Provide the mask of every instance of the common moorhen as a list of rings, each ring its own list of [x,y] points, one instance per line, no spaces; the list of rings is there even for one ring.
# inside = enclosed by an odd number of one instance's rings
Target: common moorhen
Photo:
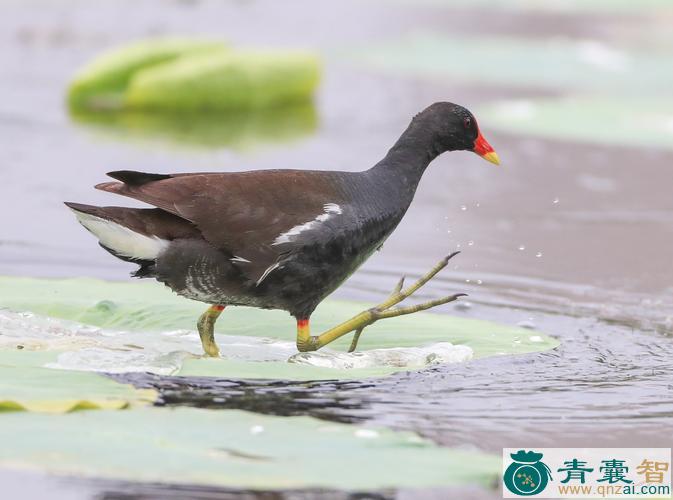
[[[297,321],[297,346],[300,351],[313,351],[354,330],[356,334],[350,350],[354,349],[362,329],[377,320],[411,313],[455,300],[461,293],[410,307],[392,308],[438,273],[455,253],[449,256],[408,289],[402,290],[402,279],[387,301],[317,336],[310,336],[309,319],[316,306],[340,285],[377,249],[398,225],[410,205],[423,172],[432,160],[445,151],[469,150],[498,165],[498,156],[481,134],[474,116],[465,107],[441,101],[419,113],[382,160],[364,172],[277,170],[224,173],[155,174],[132,171],[117,171],[107,174],[118,181],[99,184],[95,188],[133,198],[157,207],[149,209],[93,206],[67,202],[81,224],[98,238],[100,245],[114,256],[140,266],[133,276],[155,278],[183,296],[213,305],[197,321],[204,352],[214,357],[220,354],[213,335],[214,323],[227,304],[288,311]]]

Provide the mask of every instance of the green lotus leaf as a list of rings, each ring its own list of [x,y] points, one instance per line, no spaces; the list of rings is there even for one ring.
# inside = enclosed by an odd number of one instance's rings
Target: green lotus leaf
[[[648,146],[673,149],[673,99],[627,99],[604,97],[580,97],[573,98],[518,100],[503,101],[483,106],[477,111],[482,121],[487,122],[490,127],[521,135],[612,145]]]
[[[3,414],[0,429],[0,467],[30,468],[53,474],[148,482],[194,484],[226,487],[264,489],[309,488],[368,489],[403,487],[425,487],[475,484],[490,487],[498,478],[502,458],[477,452],[454,450],[437,446],[411,433],[325,422],[309,417],[277,417],[232,410],[221,411],[186,408],[141,408],[131,411],[80,412],[54,416],[35,414]]]
[[[268,50],[240,50],[236,51],[195,54],[140,71],[131,78],[124,99],[124,108],[182,111],[189,110],[245,110],[266,108],[309,101],[319,81],[320,70],[318,58],[311,52]]]
[[[83,68],[74,78],[69,87],[68,101],[74,114],[85,115],[87,110],[101,111],[150,110],[155,112],[222,111],[262,109],[309,102],[319,81],[321,63],[313,52],[284,50],[229,50],[226,44],[217,40],[193,38],[168,38],[140,41],[105,53]]]
[[[636,51],[591,40],[573,40],[560,38],[532,39],[508,36],[486,37],[455,37],[419,34],[375,46],[358,49],[350,54],[350,58],[372,68],[417,78],[474,84],[492,85],[500,89],[507,87],[523,89],[529,94],[531,89],[561,92],[589,91],[599,94],[625,95],[641,98],[645,88],[648,94],[668,95],[673,84],[673,65],[669,64],[671,53],[665,50]]]
[[[147,389],[136,389],[129,385],[118,383],[101,375],[83,372],[50,369],[31,366],[16,366],[6,364],[12,361],[12,357],[21,359],[17,364],[25,364],[27,359],[32,357],[10,352],[2,352],[0,359],[0,412],[11,411],[25,411],[51,413],[64,413],[87,409],[105,409],[112,410],[123,409],[133,405],[141,405],[153,402],[156,398],[156,391]]]
[[[215,50],[226,51],[228,47],[222,41],[196,38],[160,38],[137,42],[106,52],[84,67],[74,78],[70,85],[68,93],[68,101],[73,108],[114,109],[121,107],[124,93],[132,76],[140,70],[190,54]]]
[[[453,317],[442,314],[422,313],[378,322],[365,330],[360,341],[360,353],[345,354],[351,338],[344,338],[316,353],[296,353],[294,320],[285,312],[229,307],[217,323],[216,336],[225,357],[221,359],[204,359],[194,324],[206,306],[176,296],[165,287],[153,282],[107,282],[89,279],[48,280],[6,277],[0,279],[0,306],[13,311],[29,311],[41,316],[28,317],[18,314],[8,317],[4,335],[0,337],[0,362],[2,349],[14,351],[18,346],[23,348],[20,355],[27,357],[36,352],[53,351],[58,353],[56,361],[34,361],[39,366],[112,372],[129,371],[148,371],[161,374],[194,375],[239,378],[272,378],[308,380],[381,376],[401,370],[416,369],[443,362],[455,362],[488,356],[542,351],[556,347],[558,342],[538,332],[484,321]],[[316,332],[326,329],[371,306],[363,303],[329,300],[320,305],[313,317],[312,326]],[[105,328],[100,331],[81,324]]]

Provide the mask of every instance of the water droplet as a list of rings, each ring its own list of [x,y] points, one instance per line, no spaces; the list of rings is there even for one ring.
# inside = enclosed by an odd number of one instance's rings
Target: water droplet
[[[524,251],[526,247],[524,246],[526,245],[521,245],[517,248],[519,249],[517,250]]]
[[[480,279],[475,282],[479,285],[483,284],[483,281]]]
[[[466,283],[470,283],[472,281],[470,279],[466,279],[465,281]]]
[[[553,204],[558,204],[560,201],[558,197],[555,197],[553,201]]]
[[[465,205],[461,205],[460,208],[462,211],[466,211],[467,210],[467,206]]]
[[[449,229],[448,231],[447,229],[447,234],[451,234],[452,231]]]
[[[538,252],[534,255],[538,258],[541,258],[543,254],[541,253],[543,252]]]
[[[478,208],[480,207],[480,203],[478,202],[474,205]]]
[[[468,246],[472,246],[474,245],[474,241],[470,240],[469,242],[468,240]]]
[[[456,246],[456,248],[461,248],[461,244],[459,243],[457,243]]]

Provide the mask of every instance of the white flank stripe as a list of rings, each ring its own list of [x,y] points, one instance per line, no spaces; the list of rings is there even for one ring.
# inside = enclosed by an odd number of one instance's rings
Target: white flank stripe
[[[234,256],[234,257],[229,260],[233,262],[249,263],[252,261],[239,256]]]
[[[329,203],[324,205],[324,211],[327,213],[342,214],[342,212],[341,207],[337,204],[333,203]]]
[[[168,246],[169,241],[153,236],[148,236],[141,234],[114,222],[88,214],[83,213],[73,209],[73,211],[82,225],[97,237],[102,244],[122,256],[132,258],[146,260],[153,260]]]
[[[292,227],[292,228],[276,237],[272,245],[277,245],[293,241],[293,238],[303,232],[315,228],[318,224],[326,221],[334,215],[342,214],[342,209],[338,204],[332,203],[328,203],[323,206],[324,212],[316,217],[312,220],[302,224]]]
[[[259,286],[264,279],[274,270],[279,267],[279,263],[275,263],[267,268],[262,275],[256,282],[256,286]]]

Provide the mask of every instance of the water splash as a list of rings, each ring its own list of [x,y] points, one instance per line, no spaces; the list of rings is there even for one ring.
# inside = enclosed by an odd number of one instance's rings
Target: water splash
[[[470,360],[473,356],[473,352],[470,347],[462,345],[454,345],[448,342],[441,342],[426,346],[411,348],[399,348],[377,349],[361,352],[349,353],[322,351],[296,354],[289,359],[289,363],[303,364],[326,368],[346,369],[367,368],[382,366],[405,367],[413,367],[417,368],[448,363],[458,363]]]

